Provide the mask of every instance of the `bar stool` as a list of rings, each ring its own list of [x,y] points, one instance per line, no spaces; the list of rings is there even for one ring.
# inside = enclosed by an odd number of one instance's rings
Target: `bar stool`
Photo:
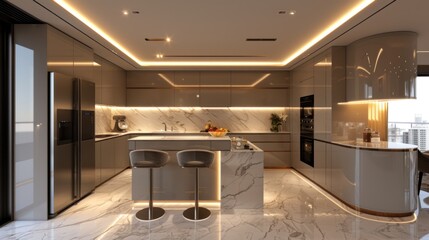
[[[169,161],[169,156],[167,152],[156,150],[143,149],[141,150],[134,150],[129,153],[130,161],[132,168],[149,168],[149,186],[150,190],[149,197],[149,207],[141,210],[136,213],[136,219],[143,221],[148,221],[155,220],[161,217],[165,214],[165,210],[161,208],[157,207],[153,207],[153,177],[152,168],[158,168],[162,167]]]
[[[177,152],[178,165],[183,168],[196,168],[195,191],[195,206],[187,209],[183,212],[183,216],[187,219],[193,221],[203,220],[208,218],[212,214],[207,208],[199,207],[199,168],[208,168],[212,165],[214,158],[215,154],[211,151],[194,149],[186,150]]]

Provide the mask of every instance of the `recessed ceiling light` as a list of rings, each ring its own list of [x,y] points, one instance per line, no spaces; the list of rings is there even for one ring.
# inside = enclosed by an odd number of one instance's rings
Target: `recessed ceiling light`
[[[171,38],[168,37],[164,40],[166,40],[166,42],[171,42]]]
[[[290,10],[289,13],[289,15],[295,15],[296,13],[296,11],[294,10]]]
[[[158,59],[163,58],[163,54],[156,54],[156,58],[160,58]]]
[[[130,13],[126,10],[124,10],[122,11],[123,15],[128,15]]]

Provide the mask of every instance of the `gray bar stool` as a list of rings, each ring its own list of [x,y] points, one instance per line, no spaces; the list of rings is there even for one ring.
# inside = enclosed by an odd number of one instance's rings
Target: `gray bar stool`
[[[165,210],[161,208],[157,207],[153,207],[153,177],[152,168],[158,168],[162,167],[169,161],[169,156],[167,152],[156,150],[143,149],[141,150],[134,150],[129,153],[131,166],[134,168],[149,168],[149,185],[150,189],[149,198],[150,196],[149,203],[149,207],[141,210],[136,213],[136,218],[143,221],[148,221],[155,220],[161,217],[165,214]]]
[[[195,206],[187,209],[183,212],[183,216],[187,219],[193,221],[203,220],[208,218],[212,214],[207,208],[199,207],[199,168],[209,168],[212,164],[214,159],[215,153],[207,150],[189,149],[191,150],[185,150],[177,152],[177,158],[179,166],[183,168],[196,168],[195,193]]]

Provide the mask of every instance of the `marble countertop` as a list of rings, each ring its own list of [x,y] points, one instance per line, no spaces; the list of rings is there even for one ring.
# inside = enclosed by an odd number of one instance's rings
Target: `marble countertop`
[[[164,135],[172,136],[170,135],[177,136],[191,135],[204,136],[208,136],[210,135],[206,132],[186,132],[164,131],[154,131],[150,132],[138,131],[131,131],[127,132],[113,132],[97,133],[96,136],[99,135],[112,135],[110,136],[100,137],[96,137],[95,139],[96,143],[98,141],[106,140],[122,136],[136,134],[155,136],[166,136]],[[290,132],[265,132],[257,131],[255,132],[230,132],[227,134],[231,134],[235,135],[238,134],[242,135],[259,134],[290,134]]]
[[[398,151],[408,151],[417,150],[418,146],[410,144],[406,144],[393,142],[382,141],[377,143],[372,142],[372,143],[365,142],[347,141],[332,141],[333,144],[349,147],[357,148],[362,149],[377,150]]]
[[[228,136],[220,137],[204,136],[196,135],[193,135],[189,136],[140,136],[128,139],[130,141],[160,141],[164,140],[173,141],[185,141],[183,140],[190,141],[230,141],[230,139]]]

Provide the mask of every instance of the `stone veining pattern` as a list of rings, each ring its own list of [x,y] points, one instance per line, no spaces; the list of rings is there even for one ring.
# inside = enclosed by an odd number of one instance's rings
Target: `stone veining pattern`
[[[127,117],[128,131],[144,131],[148,132],[162,130],[164,129],[163,122],[167,124],[169,132],[172,127],[174,131],[183,132],[197,132],[203,129],[205,124],[209,119],[216,126],[226,128],[234,132],[245,131],[261,131],[270,132],[270,113],[287,113],[288,108],[262,109],[212,109],[190,108],[128,108],[101,106],[96,106],[96,133],[106,132],[110,132],[114,125],[112,115],[124,115]]]
[[[260,150],[252,151],[244,151],[235,150],[227,152],[222,152],[221,159],[222,159],[221,166],[221,209],[259,209],[263,208],[263,196],[264,188],[263,184],[264,172],[263,157],[264,153]]]
[[[47,221],[24,221],[14,222],[0,228],[0,239],[132,239],[225,239],[229,240],[244,239],[382,239],[427,239],[429,235],[429,193],[424,191],[420,192],[420,207],[417,221],[407,224],[375,222],[356,217],[347,213],[329,200],[315,189],[289,170],[265,170],[264,177],[265,194],[264,201],[264,209],[256,210],[239,209],[221,210],[217,208],[211,208],[213,214],[208,220],[196,223],[185,220],[182,216],[182,212],[187,206],[166,206],[166,215],[158,221],[148,223],[137,221],[134,215],[143,205],[131,202],[131,170],[126,171],[100,187],[92,194],[54,219]]]

